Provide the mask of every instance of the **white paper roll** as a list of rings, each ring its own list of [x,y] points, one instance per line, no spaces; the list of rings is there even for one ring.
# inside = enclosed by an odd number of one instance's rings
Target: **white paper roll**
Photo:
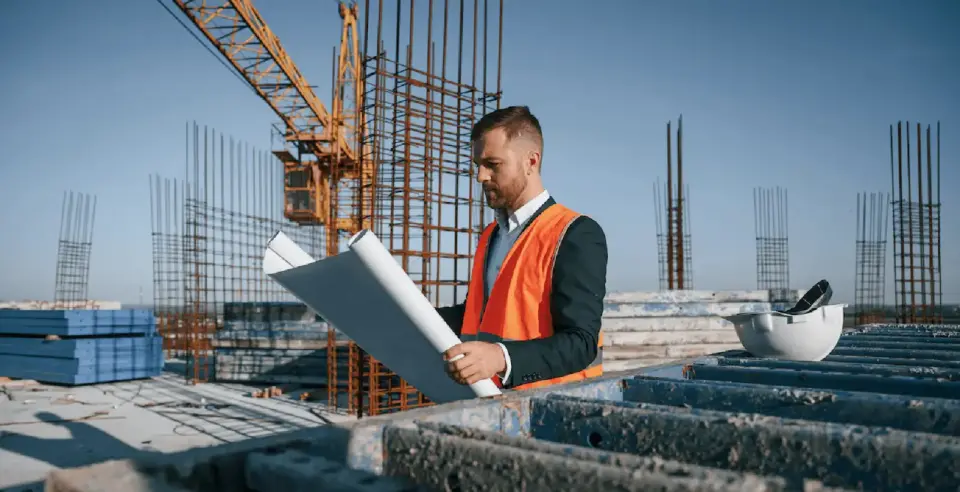
[[[446,374],[442,353],[461,342],[409,277],[372,232],[365,229],[348,240],[348,251],[316,261],[280,231],[268,244],[264,254],[263,267],[267,274],[368,352],[437,403],[500,394],[500,390],[488,379],[466,387],[455,382]]]

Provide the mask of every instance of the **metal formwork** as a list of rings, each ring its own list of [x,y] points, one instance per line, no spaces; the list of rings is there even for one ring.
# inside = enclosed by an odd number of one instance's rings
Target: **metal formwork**
[[[610,376],[586,382],[413,410],[394,415],[368,418],[345,426],[331,426],[164,458],[164,462],[98,465],[82,471],[54,472],[47,490],[111,490],[119,484],[143,483],[166,490],[304,490],[338,486],[348,490],[558,490],[958,490],[960,477],[960,327],[941,325],[867,325],[843,336],[834,352],[824,362],[808,363],[758,359],[733,351],[646,371],[638,375]]]

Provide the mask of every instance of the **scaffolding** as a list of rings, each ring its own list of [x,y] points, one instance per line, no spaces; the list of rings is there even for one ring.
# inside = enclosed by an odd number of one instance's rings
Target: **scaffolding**
[[[213,129],[189,123],[186,134],[185,180],[165,179],[158,176],[151,177],[151,203],[155,309],[169,355],[185,357],[187,363],[185,377],[194,384],[211,380],[212,337],[224,325],[226,305],[242,303],[299,302],[284,289],[265,275],[262,269],[263,248],[278,230],[282,230],[315,258],[321,258],[326,245],[322,228],[292,224],[282,216],[283,169],[273,155],[227,137]]]
[[[788,302],[792,300],[789,292],[790,279],[788,225],[788,205],[787,190],[779,187],[773,188],[755,188],[753,195],[754,203],[757,274],[757,289],[771,291],[771,302]]]
[[[186,340],[179,338],[185,305],[184,301],[183,262],[183,224],[184,198],[186,191],[185,180],[164,178],[158,175],[149,175],[150,197],[152,262],[153,280],[153,307],[166,358],[174,358],[185,357],[189,349]]]
[[[334,50],[331,112],[323,105],[250,0],[223,0],[213,3],[196,0],[172,0],[183,14],[281,119],[282,149],[273,151],[284,171],[284,192],[277,204],[287,220],[324,228],[327,255],[337,254],[343,248],[343,239],[366,227],[373,230],[435,306],[463,300],[473,253],[485,217],[478,186],[474,182],[469,136],[473,123],[484,114],[499,107],[503,1],[499,0],[498,21],[492,24],[490,0],[412,2],[364,2],[362,20],[357,2],[339,2],[339,14],[343,20],[339,48]],[[347,381],[346,388],[328,384],[329,405],[339,407],[344,400],[351,414],[370,415],[430,404],[423,396],[351,342],[344,346],[332,330],[327,344],[328,381]],[[209,289],[201,286],[196,272],[210,247],[203,235],[189,230],[209,228],[209,205],[197,192],[199,176],[188,176],[184,208],[184,291],[209,297]],[[211,329],[199,312],[189,324],[202,333]],[[184,301],[188,306],[202,303],[185,294]]]
[[[381,0],[372,11],[369,0],[364,7],[364,110],[367,132],[362,143],[376,171],[373,227],[376,234],[427,298],[437,306],[463,301],[467,289],[473,252],[486,219],[480,189],[474,178],[469,137],[474,121],[500,106],[500,69],[503,5],[500,1],[495,37],[491,38],[489,1],[459,2],[459,7],[446,0],[439,9],[430,1],[426,9],[416,10],[414,2],[397,2],[390,13]],[[374,415],[431,404],[422,394],[352,343],[348,347],[352,370],[348,392],[348,410],[352,413]],[[415,43],[414,30],[417,22],[426,22],[425,43]],[[487,69],[492,53],[496,52],[496,71]],[[331,363],[329,379],[336,379],[337,365]],[[335,357],[338,347],[328,346],[328,357]],[[331,405],[341,401],[340,395],[329,395]]]
[[[58,244],[55,283],[54,305],[63,308],[75,309],[89,301],[88,291],[89,283],[90,259],[96,213],[97,200],[95,196],[71,191],[63,193],[61,217]]]
[[[921,123],[916,123],[915,139],[911,138],[911,122],[897,122],[895,138],[893,124],[890,128],[891,192],[893,197],[892,206],[896,319],[897,323],[941,323],[943,318],[940,246],[941,238],[940,166],[940,123],[936,124],[936,141],[932,139],[931,126],[927,125],[924,133]],[[911,152],[911,141],[916,153]],[[932,154],[936,147],[936,159]],[[913,159],[916,167],[913,175]]]
[[[857,232],[855,257],[855,323],[858,325],[870,323],[878,323],[886,321],[885,304],[886,241],[888,230],[887,206],[891,197],[882,193],[857,193]]]

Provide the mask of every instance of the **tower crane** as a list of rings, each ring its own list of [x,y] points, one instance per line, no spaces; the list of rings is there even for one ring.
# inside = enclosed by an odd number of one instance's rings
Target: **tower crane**
[[[297,156],[285,149],[273,151],[284,167],[284,216],[295,223],[305,225],[325,225],[327,229],[327,256],[339,253],[339,239],[342,234],[352,235],[362,229],[371,228],[375,173],[374,164],[365,150],[366,123],[363,110],[364,92],[357,23],[359,10],[356,2],[338,2],[342,27],[331,111],[327,110],[250,0],[172,0],[175,4],[282,120],[285,140],[296,148]]]

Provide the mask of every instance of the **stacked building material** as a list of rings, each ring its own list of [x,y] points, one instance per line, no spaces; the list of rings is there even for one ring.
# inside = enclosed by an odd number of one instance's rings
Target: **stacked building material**
[[[162,339],[157,335],[155,318],[149,311],[124,309],[110,310],[16,310],[2,309],[0,313],[0,376],[37,380],[42,382],[75,385],[144,378],[159,375],[163,366]]]
[[[742,347],[731,324],[720,317],[745,312],[758,312],[787,307],[771,303],[771,291],[678,291],[610,293],[606,298],[602,324],[604,333],[604,370],[610,372],[628,370]],[[798,291],[791,291],[788,300],[794,302],[803,294]]]
[[[26,300],[22,301],[0,301],[0,309],[39,310],[61,309],[78,310],[96,309],[101,310],[117,310],[122,308],[122,304],[118,301],[99,301],[95,300],[77,301],[53,301]]]
[[[322,386],[327,384],[327,360],[328,324],[302,303],[288,302],[232,302],[225,304],[223,328],[218,331],[213,341],[215,357],[215,379],[219,381],[253,382],[269,384],[298,384],[312,386]]]

